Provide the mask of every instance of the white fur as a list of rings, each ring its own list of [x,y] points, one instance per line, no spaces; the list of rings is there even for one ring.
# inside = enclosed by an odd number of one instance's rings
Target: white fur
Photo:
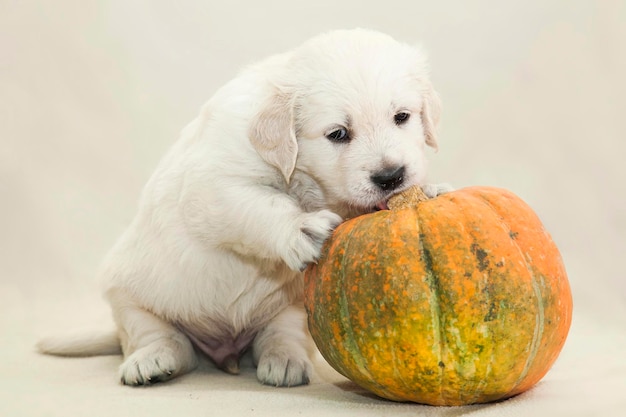
[[[312,347],[302,304],[302,278],[300,270],[317,259],[322,243],[343,219],[368,212],[399,190],[424,181],[426,173],[425,145],[436,147],[436,129],[440,104],[428,78],[424,54],[385,35],[365,30],[334,31],[314,38],[293,51],[273,57],[251,67],[216,92],[158,166],[143,192],[137,216],[106,258],[101,275],[105,294],[112,307],[125,360],[119,371],[124,384],[141,385],[170,378],[195,368],[196,360],[193,344],[210,353],[219,367],[236,374],[239,353],[251,345],[260,381],[273,386],[307,384],[311,370],[310,354]],[[40,342],[40,350],[55,354],[94,354],[111,352],[111,340],[93,349],[75,337],[65,344],[54,338]],[[373,183],[372,176],[397,165],[406,169],[398,187],[385,190]],[[338,144],[324,137],[341,126],[349,129],[351,141]],[[403,126],[393,122],[398,111],[411,114]]]

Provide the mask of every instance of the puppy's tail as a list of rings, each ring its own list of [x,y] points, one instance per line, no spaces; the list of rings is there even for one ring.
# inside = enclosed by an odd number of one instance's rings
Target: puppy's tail
[[[117,331],[113,329],[105,332],[87,331],[73,332],[62,335],[45,337],[36,344],[36,348],[40,353],[58,356],[79,357],[109,355],[116,355],[122,353],[120,342]]]

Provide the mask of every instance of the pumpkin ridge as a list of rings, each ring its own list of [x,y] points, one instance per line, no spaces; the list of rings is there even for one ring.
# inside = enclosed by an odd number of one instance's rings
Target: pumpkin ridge
[[[407,381],[404,376],[403,373],[398,370],[397,366],[394,366],[394,375],[398,382],[403,385],[405,389],[404,392],[409,393],[415,391],[415,386]],[[392,339],[393,343],[392,348],[390,351],[392,358],[392,363],[398,363],[397,349],[402,349],[398,343],[399,339]],[[418,214],[416,210],[411,210],[412,217],[413,217],[417,224],[417,230],[419,230],[419,221]],[[393,224],[390,223],[390,219],[388,216],[387,221],[387,226],[390,231],[393,229]],[[418,235],[418,246],[420,251],[422,250],[421,241],[419,234]],[[411,399],[405,396],[400,398],[403,400]],[[428,269],[428,265],[427,267],[424,269]],[[393,208],[392,211],[393,214]]]
[[[378,384],[368,368],[367,363],[359,345],[358,344],[353,330],[354,326],[350,319],[351,317],[347,295],[349,292],[349,286],[346,279],[346,265],[345,260],[341,265],[341,276],[344,277],[341,281],[342,287],[343,287],[339,299],[339,308],[348,323],[341,322],[346,334],[345,341],[350,344],[351,349],[347,349],[359,368],[364,373],[368,380],[382,390],[386,388]],[[346,255],[349,255],[349,249],[353,241],[352,236],[357,228],[353,227],[348,232],[345,237],[346,241],[345,250]],[[351,374],[350,379],[354,378]],[[348,256],[344,259],[350,258]]]
[[[521,219],[526,225],[525,233],[521,235],[510,236],[517,242],[525,248],[528,261],[536,273],[543,298],[544,314],[544,328],[535,362],[538,366],[531,366],[526,378],[515,390],[512,395],[525,391],[532,386],[546,374],[557,358],[565,342],[572,320],[572,296],[566,270],[560,253],[552,238],[543,225],[537,214],[522,200],[512,192],[492,187],[483,187],[482,192],[485,199],[489,200],[499,213],[505,218],[512,215],[526,217]],[[555,349],[543,349],[544,344]],[[558,303],[553,302],[558,299]]]
[[[333,368],[346,377],[351,379],[352,377],[348,369],[346,369],[340,361],[333,361],[332,349],[330,351],[322,345],[319,350],[322,355],[329,363],[333,364]],[[333,329],[331,334],[335,337],[336,349],[339,351],[344,350],[349,354],[350,350],[342,347],[341,344],[345,339],[338,330],[341,329],[345,331],[345,325],[341,320],[339,323],[335,323],[338,329]],[[327,302],[320,303],[317,309],[313,312],[312,307],[317,303],[308,301],[306,304],[309,309],[311,314],[322,317],[328,313],[329,306]],[[324,246],[324,253],[317,264],[313,268],[314,273],[321,265],[324,269],[329,268],[328,265],[323,263],[324,256],[328,256],[328,253],[335,251],[335,242],[330,242]],[[354,229],[354,224],[349,222],[345,222],[338,227],[334,233],[341,236],[345,235],[349,237]],[[315,278],[310,279],[314,289],[312,296],[313,301],[326,296],[321,283],[315,283]],[[338,251],[338,253],[343,253],[340,264],[335,258],[334,266],[340,265],[342,272],[345,271],[346,256],[344,247],[343,251]],[[343,283],[343,279],[339,282]],[[309,322],[309,327],[312,325]],[[313,275],[317,275],[315,272]]]
[[[490,267],[486,252],[478,245],[476,238],[470,230],[465,230],[465,224],[463,228],[466,235],[473,241],[469,248],[470,252],[473,254],[477,262],[476,269],[481,272],[485,283],[485,287],[482,294],[485,298],[486,305],[493,306],[495,302],[494,296],[487,283],[489,280]],[[467,399],[467,404],[474,404],[483,394],[483,389],[489,385],[489,377],[492,370],[492,366],[495,362],[495,350],[493,346],[490,348],[489,361],[485,368],[484,374],[480,380],[471,389],[477,393],[472,397]],[[485,339],[495,340],[495,331],[489,326],[485,326],[482,331],[488,334]],[[460,196],[456,202],[457,206],[461,203],[467,203],[468,195]],[[487,314],[492,314],[491,308]]]
[[[469,352],[468,350],[454,343],[450,338],[457,328],[453,321],[447,323],[448,318],[455,319],[457,313],[453,309],[448,309],[449,305],[446,298],[460,290],[453,286],[449,287],[454,280],[453,276],[457,276],[460,282],[460,274],[468,270],[460,269],[455,272],[451,271],[438,270],[437,265],[448,262],[442,260],[440,256],[446,256],[447,252],[438,240],[438,228],[446,225],[446,219],[441,223],[437,223],[448,216],[450,212],[455,212],[468,204],[467,194],[457,194],[456,198],[449,198],[443,197],[433,201],[431,205],[423,207],[422,223],[428,227],[422,234],[425,247],[431,259],[433,276],[438,277],[442,280],[444,286],[439,286],[438,302],[447,309],[439,312],[441,341],[440,364],[441,379],[440,384],[442,403],[448,404],[475,403],[476,397],[469,397],[472,392],[481,392],[477,387],[488,381],[488,367],[484,370],[484,375],[476,374],[470,379],[463,377],[464,383],[464,393],[454,389],[458,383],[457,377],[446,368],[443,358],[450,355],[454,358],[462,352]],[[481,259],[485,267],[478,268],[475,263],[479,261],[477,253],[485,252],[476,244],[468,245],[466,251],[474,255],[472,267],[484,274],[489,260]],[[459,221],[457,231],[461,235],[454,235],[459,242],[476,242],[474,237],[463,221]],[[474,361],[490,351],[492,356],[494,352],[491,343],[483,345],[487,352],[473,353]],[[481,333],[484,339],[490,338],[493,333],[489,326],[485,326]],[[485,290],[479,295],[491,297],[490,291]],[[489,299],[484,304],[489,305]],[[468,344],[468,340],[462,339]]]
[[[405,390],[405,392],[410,392],[414,390],[415,388],[409,384],[407,382],[400,371],[399,373],[397,368],[395,368],[394,371],[394,375],[400,383],[404,386]],[[394,340],[393,345],[393,349],[390,350],[390,352],[392,357],[392,361],[393,363],[397,363],[397,357],[396,353],[397,341]]]
[[[491,269],[489,261],[486,257],[487,255],[481,247],[476,243],[475,236],[468,229],[467,236],[471,236],[473,241],[469,248],[475,257],[478,263],[477,268],[483,275],[485,282],[489,282]],[[486,386],[490,385],[487,381],[492,370],[492,366],[495,361],[495,351],[493,347],[490,349],[489,362],[486,366],[485,372],[482,380],[477,383],[472,389],[477,393],[467,403],[474,403],[483,395],[481,387],[482,385]],[[494,305],[495,300],[491,290],[489,288],[488,284],[485,284],[485,289],[483,293],[487,305],[492,306]],[[489,338],[494,341],[495,335],[495,330],[488,326],[482,331],[489,333]],[[472,199],[473,195],[470,194],[461,200],[465,202],[469,199]],[[491,308],[487,314],[492,314]],[[508,227],[503,228],[508,231]],[[488,207],[492,210],[494,208]]]
[[[443,333],[443,329],[441,321],[441,316],[442,312],[440,302],[441,290],[441,286],[437,276],[432,271],[433,260],[430,252],[425,246],[426,235],[420,232],[420,227],[421,218],[419,210],[417,210],[417,229],[419,232],[417,236],[420,253],[420,259],[422,259],[425,265],[426,276],[426,280],[431,291],[430,299],[431,321],[432,319],[434,337],[439,348],[438,363],[440,382],[439,389],[440,387],[439,397],[442,402],[446,401],[444,394],[445,382],[444,384],[445,375],[443,363],[443,355],[445,335]]]
[[[526,255],[515,240],[516,233],[511,229],[507,223],[503,221],[500,213],[490,202],[484,195],[480,194],[478,196],[484,205],[485,205],[494,212],[502,225],[509,233],[513,241],[513,245],[519,252],[530,275],[532,287],[536,297],[538,310],[537,311],[535,328],[529,350],[529,354],[527,358],[523,369],[519,377],[509,392],[514,392],[517,387],[524,381],[538,352],[544,328],[544,322],[545,318],[543,302],[543,297],[534,272],[532,266],[530,265]]]

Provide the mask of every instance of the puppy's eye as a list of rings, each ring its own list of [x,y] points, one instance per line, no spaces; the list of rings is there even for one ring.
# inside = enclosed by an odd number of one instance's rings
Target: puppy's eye
[[[394,120],[396,124],[396,125],[400,125],[404,124],[409,120],[410,116],[410,114],[406,112],[399,112],[394,116]]]
[[[327,139],[331,140],[329,141],[340,143],[347,142],[350,140],[347,129],[346,129],[342,127],[335,130],[326,135]]]

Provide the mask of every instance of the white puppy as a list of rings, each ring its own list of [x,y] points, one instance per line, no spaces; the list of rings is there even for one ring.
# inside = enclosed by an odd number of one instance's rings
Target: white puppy
[[[251,347],[260,382],[278,386],[306,384],[312,371],[310,357],[313,350],[302,305],[302,269],[318,258],[322,243],[342,220],[383,207],[391,194],[424,181],[426,172],[425,146],[436,147],[436,127],[440,110],[439,100],[428,79],[425,56],[418,50],[372,30],[335,31],[318,36],[289,53],[274,56],[244,71],[215,94],[161,162],[144,189],[137,216],[106,258],[101,275],[106,297],[110,303],[117,326],[115,334],[91,337],[51,338],[39,342],[40,351],[60,355],[92,355],[118,352],[120,344],[125,358],[119,373],[123,384],[144,385],[173,378],[196,367],[194,347],[208,355],[220,369],[237,374],[241,354]]]

